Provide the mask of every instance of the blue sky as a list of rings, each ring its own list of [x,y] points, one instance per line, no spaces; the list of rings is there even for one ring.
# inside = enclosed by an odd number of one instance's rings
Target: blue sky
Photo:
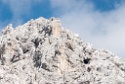
[[[21,24],[27,22],[28,20],[37,18],[42,16],[42,17],[46,18],[55,17],[60,17],[60,15],[56,14],[53,13],[56,12],[52,10],[54,10],[52,7],[51,2],[50,0],[40,0],[38,1],[36,0],[36,3],[30,2],[33,0],[27,0],[29,1],[29,5],[31,5],[30,9],[28,9],[28,12],[30,13],[25,12],[26,11],[25,10],[21,12],[24,12],[24,13],[19,14],[19,16],[22,20]],[[8,1],[10,0],[0,0],[0,21],[7,24],[2,25],[4,26],[10,23],[13,23],[13,25],[16,23],[11,20],[14,18],[13,8],[11,8],[11,4],[13,5],[15,5],[11,3],[16,3],[14,4],[18,3],[19,4],[20,2],[22,0],[19,0],[19,2],[15,1],[17,0]],[[112,9],[115,9],[115,5],[120,3],[123,1],[121,0],[87,0],[92,3],[93,3],[93,4],[95,8],[95,10],[98,10],[102,12],[114,10]],[[27,7],[24,1],[24,5],[18,6],[20,7],[24,6],[27,10]],[[60,10],[59,8],[55,8],[55,9],[56,10]],[[22,1],[21,3],[23,3],[23,0]],[[12,6],[15,7],[16,9],[16,6]],[[22,11],[20,9],[18,10]],[[15,18],[18,19],[20,18]]]
[[[74,32],[80,34],[81,38],[87,42],[91,42],[95,48],[102,48],[107,49],[116,54],[117,55],[118,55],[125,58],[125,52],[124,54],[125,48],[125,38],[122,38],[125,36],[124,31],[125,33],[125,23],[124,25],[125,19],[125,1],[123,0],[0,0],[0,28],[1,30],[6,26],[11,23],[12,23],[14,27],[24,24],[26,22],[31,19],[35,19],[41,17],[48,18],[53,17],[60,18],[62,22],[62,26],[69,29]]]
[[[119,4],[123,2],[123,0],[88,0],[91,1],[93,3],[94,3],[96,9],[102,11],[102,12],[105,11],[109,11],[115,9],[116,4]]]

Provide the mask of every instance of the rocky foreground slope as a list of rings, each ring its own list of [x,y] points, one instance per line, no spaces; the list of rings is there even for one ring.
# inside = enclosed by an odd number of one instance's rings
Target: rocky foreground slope
[[[12,25],[8,25],[2,32],[2,36],[0,38],[0,84],[125,84],[125,61],[106,50],[96,49],[95,49],[88,43],[86,43],[80,39],[79,35],[73,33],[67,29],[65,29],[62,27],[59,19],[51,18],[52,19],[37,18],[39,19],[29,21],[25,24],[14,29]]]

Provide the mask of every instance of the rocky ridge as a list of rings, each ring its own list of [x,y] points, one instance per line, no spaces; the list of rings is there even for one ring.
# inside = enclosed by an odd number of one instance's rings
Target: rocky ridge
[[[67,29],[64,29],[61,25],[61,23],[59,19],[54,18],[46,19],[41,17],[35,20],[31,20],[23,25],[18,27],[14,29],[11,24],[6,27],[6,28],[2,30],[2,34],[0,37],[0,84],[125,84],[125,60],[122,59],[116,56],[109,51],[101,49],[94,49],[90,43],[86,43],[81,39],[80,38],[78,34],[75,34]]]

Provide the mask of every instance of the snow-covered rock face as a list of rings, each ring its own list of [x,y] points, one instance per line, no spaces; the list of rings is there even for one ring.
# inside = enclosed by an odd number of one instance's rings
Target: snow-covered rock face
[[[90,43],[86,43],[80,39],[79,35],[73,33],[67,29],[65,29],[62,27],[59,19],[52,18],[50,19],[38,18],[40,19],[32,20],[30,21],[25,24],[14,29],[12,25],[8,25],[2,32],[3,33],[1,37],[0,38],[0,84],[125,84],[125,61],[114,55],[108,51],[106,50],[100,50],[94,49]]]

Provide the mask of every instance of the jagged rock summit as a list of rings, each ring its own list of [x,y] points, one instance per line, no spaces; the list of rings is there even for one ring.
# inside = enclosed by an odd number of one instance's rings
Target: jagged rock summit
[[[53,18],[49,19],[39,18],[35,20],[31,20],[23,25],[18,27],[14,29],[12,25],[8,25],[4,30],[3,28],[2,34],[0,37],[0,84],[125,84],[125,61],[106,50],[100,49],[94,49],[91,45],[90,43],[86,43],[80,39],[79,35],[73,33],[67,29],[64,29],[61,25],[61,23],[59,19]]]

